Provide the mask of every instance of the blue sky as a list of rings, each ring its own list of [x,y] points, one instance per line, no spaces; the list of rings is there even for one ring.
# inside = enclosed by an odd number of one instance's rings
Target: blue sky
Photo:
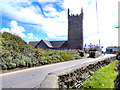
[[[67,35],[68,31],[67,24],[67,12],[68,8],[70,8],[70,12],[74,14],[80,14],[81,10],[81,7],[83,7],[84,17],[83,25],[84,33],[84,43],[88,43],[87,44],[91,43],[98,44],[98,40],[100,39],[103,46],[117,45],[117,30],[113,27],[117,26],[118,8],[118,1],[112,0],[97,0],[98,10],[98,28],[99,34],[97,31],[96,9],[96,0],[24,0],[24,2],[21,0],[16,0],[18,1],[12,0],[2,0],[0,4],[2,8],[1,10],[0,8],[0,13],[2,13],[1,17],[2,19],[2,27],[0,27],[0,32],[2,32],[6,31],[19,36],[24,40],[27,42],[32,41],[40,41],[41,39],[48,40],[67,40]]]

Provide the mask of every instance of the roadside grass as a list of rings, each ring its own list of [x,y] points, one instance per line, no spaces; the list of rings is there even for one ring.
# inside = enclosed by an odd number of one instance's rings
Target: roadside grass
[[[115,69],[118,65],[119,61],[118,63],[118,60],[113,61],[111,64],[110,64],[106,66],[99,69],[98,71],[94,72],[93,76],[92,76],[84,82],[82,84],[83,88],[114,88],[114,81],[116,78],[118,74],[119,73],[115,71]]]

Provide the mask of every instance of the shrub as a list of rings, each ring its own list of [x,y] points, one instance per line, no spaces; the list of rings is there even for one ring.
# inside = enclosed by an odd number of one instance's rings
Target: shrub
[[[16,65],[16,67],[19,67],[20,63],[20,61],[17,57],[17,59],[13,60],[13,63],[17,64]]]
[[[118,56],[120,56],[120,51],[119,51],[115,54]]]
[[[1,61],[5,64],[1,66],[5,69],[10,69],[18,67],[23,67],[27,66],[28,67],[34,66],[42,64],[43,65],[50,63],[58,62],[63,61],[68,61],[75,58],[78,53],[78,51],[74,49],[75,50],[56,50],[48,49],[50,50],[37,49],[31,46],[21,39],[19,36],[13,35],[10,33],[4,32],[2,35],[0,32],[1,37],[0,38],[0,48],[2,48],[2,52],[0,49],[0,57]]]
[[[76,55],[75,59],[82,59],[82,57],[78,55]]]
[[[2,69],[5,70],[7,70],[7,66],[3,63],[2,65]]]
[[[63,52],[62,57],[65,61],[68,61],[72,59],[72,56],[65,53],[64,54]]]
[[[11,67],[14,68],[16,67],[16,64],[14,63],[10,63]]]
[[[24,66],[23,67],[26,65],[24,60],[20,60],[20,66]]]
[[[16,64],[11,62],[9,63],[8,64],[8,69],[12,69],[16,67]]]
[[[116,53],[116,58],[119,59],[117,57],[120,56],[120,50]]]

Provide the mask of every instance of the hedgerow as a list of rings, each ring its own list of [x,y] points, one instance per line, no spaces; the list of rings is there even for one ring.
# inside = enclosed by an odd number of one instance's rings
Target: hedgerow
[[[0,63],[2,67],[3,70],[7,70],[17,68],[27,67],[31,67],[43,65],[54,63],[66,61],[69,61],[75,59],[80,59],[83,57],[79,56],[79,52],[76,50],[49,50],[37,49],[31,46],[24,41],[18,36],[14,35],[10,33],[4,32],[2,35],[0,32],[1,37],[0,38],[0,49],[1,47],[0,54],[0,58],[1,62]]]

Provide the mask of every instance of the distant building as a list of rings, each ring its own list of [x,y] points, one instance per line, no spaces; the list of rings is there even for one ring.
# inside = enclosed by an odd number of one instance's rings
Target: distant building
[[[120,47],[118,46],[110,46],[106,48],[106,52],[118,52],[120,49]]]
[[[69,12],[69,8],[68,10],[68,41],[50,41],[44,40],[33,42],[29,42],[30,45],[36,47],[36,48],[51,49],[79,49],[83,50],[83,9],[81,9],[81,13],[80,15],[76,14],[78,15],[71,14],[70,16]]]

